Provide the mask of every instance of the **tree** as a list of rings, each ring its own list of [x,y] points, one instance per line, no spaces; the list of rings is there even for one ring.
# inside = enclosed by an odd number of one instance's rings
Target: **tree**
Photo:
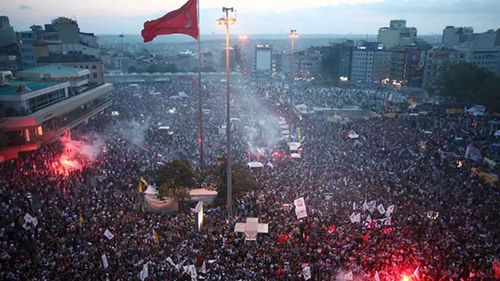
[[[458,102],[465,103],[475,103],[484,105],[493,111],[500,111],[500,77],[497,76],[492,72],[479,67],[473,64],[463,62],[450,66],[449,70],[440,75],[438,82],[439,95],[455,98]]]
[[[174,64],[167,64],[165,68],[165,72],[174,73],[178,72],[178,69],[176,65]]]
[[[168,181],[160,185],[158,189],[160,198],[167,197],[173,198],[179,201],[181,201],[189,196],[189,192],[187,187],[181,186],[176,185],[173,179]]]
[[[218,193],[214,203],[221,205],[225,204],[227,200],[227,180],[226,176],[227,174],[226,169],[227,165],[227,161],[225,157],[221,157],[216,165],[212,166],[209,172],[212,179],[212,183],[217,187]],[[233,197],[243,194],[257,187],[257,183],[255,179],[249,170],[239,165],[233,165],[232,170],[232,183]]]
[[[175,195],[174,197],[179,199],[186,194],[188,189],[192,188],[196,183],[196,175],[192,168],[187,161],[183,160],[175,160],[168,163],[159,170],[157,178],[157,183],[159,187],[159,192],[161,197],[167,197]]]

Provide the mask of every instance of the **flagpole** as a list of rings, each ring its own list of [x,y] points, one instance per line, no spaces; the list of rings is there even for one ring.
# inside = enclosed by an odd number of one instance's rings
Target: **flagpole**
[[[202,89],[201,66],[201,53],[200,36],[200,32],[198,34],[197,42],[198,60],[198,108],[199,130],[199,136],[198,140],[199,144],[199,151],[200,155],[199,162],[199,167],[200,173],[203,173],[204,163],[204,151],[203,144],[204,146],[203,137],[203,114],[202,109],[203,103],[202,96]],[[200,19],[199,12],[199,0],[197,0],[197,18],[198,32],[199,32],[199,23]]]

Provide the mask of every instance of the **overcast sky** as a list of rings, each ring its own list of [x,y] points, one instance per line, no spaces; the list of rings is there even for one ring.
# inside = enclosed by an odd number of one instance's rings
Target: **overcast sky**
[[[222,33],[223,29],[215,24],[215,19],[221,16],[221,6],[234,6],[237,10],[238,24],[232,28],[233,33],[246,34],[260,34],[283,33],[292,28],[303,34],[376,34],[379,27],[387,26],[390,19],[406,19],[408,26],[416,27],[419,34],[441,34],[444,27],[448,25],[463,26],[472,26],[478,32],[500,28],[500,0],[200,0],[201,34]],[[59,16],[75,17],[78,21],[81,31],[99,34],[139,34],[144,21],[157,18],[171,10],[179,8],[186,0],[1,0],[0,15],[7,15],[15,30],[28,30],[31,24],[47,24],[52,19]]]

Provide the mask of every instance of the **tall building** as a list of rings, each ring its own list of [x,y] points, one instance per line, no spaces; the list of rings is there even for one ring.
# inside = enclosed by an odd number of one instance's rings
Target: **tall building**
[[[441,74],[445,72],[449,69],[451,65],[457,63],[464,58],[464,53],[458,51],[454,49],[442,46],[428,51],[426,59],[424,77],[424,88],[433,91],[437,90],[437,83]]]
[[[349,40],[341,43],[337,43],[322,47],[322,73],[325,78],[339,79],[341,77],[346,77],[350,79],[352,70],[351,69],[353,50],[354,45],[353,41]]]
[[[15,33],[13,28],[10,24],[9,19],[7,16],[0,16],[0,47],[3,47],[7,45],[14,44],[16,43],[16,38]]]
[[[18,46],[17,46],[15,33],[13,27],[10,25],[9,18],[5,16],[0,16],[0,70],[10,70],[15,72],[21,67],[20,60],[20,54]]]
[[[102,111],[112,103],[109,96],[112,90],[112,85],[107,83],[95,84],[89,84],[90,71],[86,69],[81,69],[60,65],[49,65],[18,72],[18,79],[3,78],[8,75],[2,75],[0,90],[0,108],[4,116],[0,124],[0,128],[7,136],[8,142],[7,146],[0,149],[0,158],[4,160],[16,158],[20,152],[36,150],[43,144],[52,141],[68,130],[86,121]]]
[[[431,49],[430,45],[421,41],[417,44],[415,43],[411,45],[400,46],[390,49],[391,59],[389,77],[392,80],[396,81],[404,86],[419,88],[423,87],[424,72],[426,55],[427,51]]]
[[[390,27],[383,27],[379,29],[378,34],[378,42],[382,43],[385,48],[389,49],[395,47],[399,45],[405,45],[410,44],[416,39],[417,33],[417,29],[414,27],[406,27],[406,20],[390,20]]]
[[[354,47],[353,51],[351,73],[351,80],[358,82],[379,82],[384,79],[389,77],[391,57],[391,53],[385,50],[382,45],[377,43],[365,44],[361,46]]]
[[[464,55],[463,60],[476,65],[481,68],[486,69],[500,75],[500,29],[487,31],[482,33],[474,33],[472,28],[447,26],[443,31],[443,46],[453,48],[465,54]]]
[[[445,47],[453,47],[458,46],[463,43],[467,41],[474,31],[472,27],[460,27],[448,26],[443,30],[442,41],[442,45]]]
[[[31,31],[19,31],[16,35],[21,54],[21,63],[23,69],[35,67],[40,59],[49,56],[62,56],[76,54],[80,54],[93,57],[99,59],[99,48],[96,36],[92,33],[80,32],[77,21],[63,17],[55,18],[50,24],[45,24],[44,27],[37,25],[31,26]]]

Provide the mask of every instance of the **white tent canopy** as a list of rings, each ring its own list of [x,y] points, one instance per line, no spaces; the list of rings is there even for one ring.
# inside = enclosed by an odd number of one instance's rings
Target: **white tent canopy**
[[[189,193],[190,199],[193,201],[199,201],[210,202],[214,200],[217,195],[217,191],[210,190],[203,188],[199,188],[195,189],[192,189]]]
[[[251,168],[263,168],[264,166],[261,162],[253,161],[252,162],[248,162],[248,167]]]
[[[301,147],[301,143],[299,142],[288,142],[287,144],[291,152],[292,151],[296,151]]]

